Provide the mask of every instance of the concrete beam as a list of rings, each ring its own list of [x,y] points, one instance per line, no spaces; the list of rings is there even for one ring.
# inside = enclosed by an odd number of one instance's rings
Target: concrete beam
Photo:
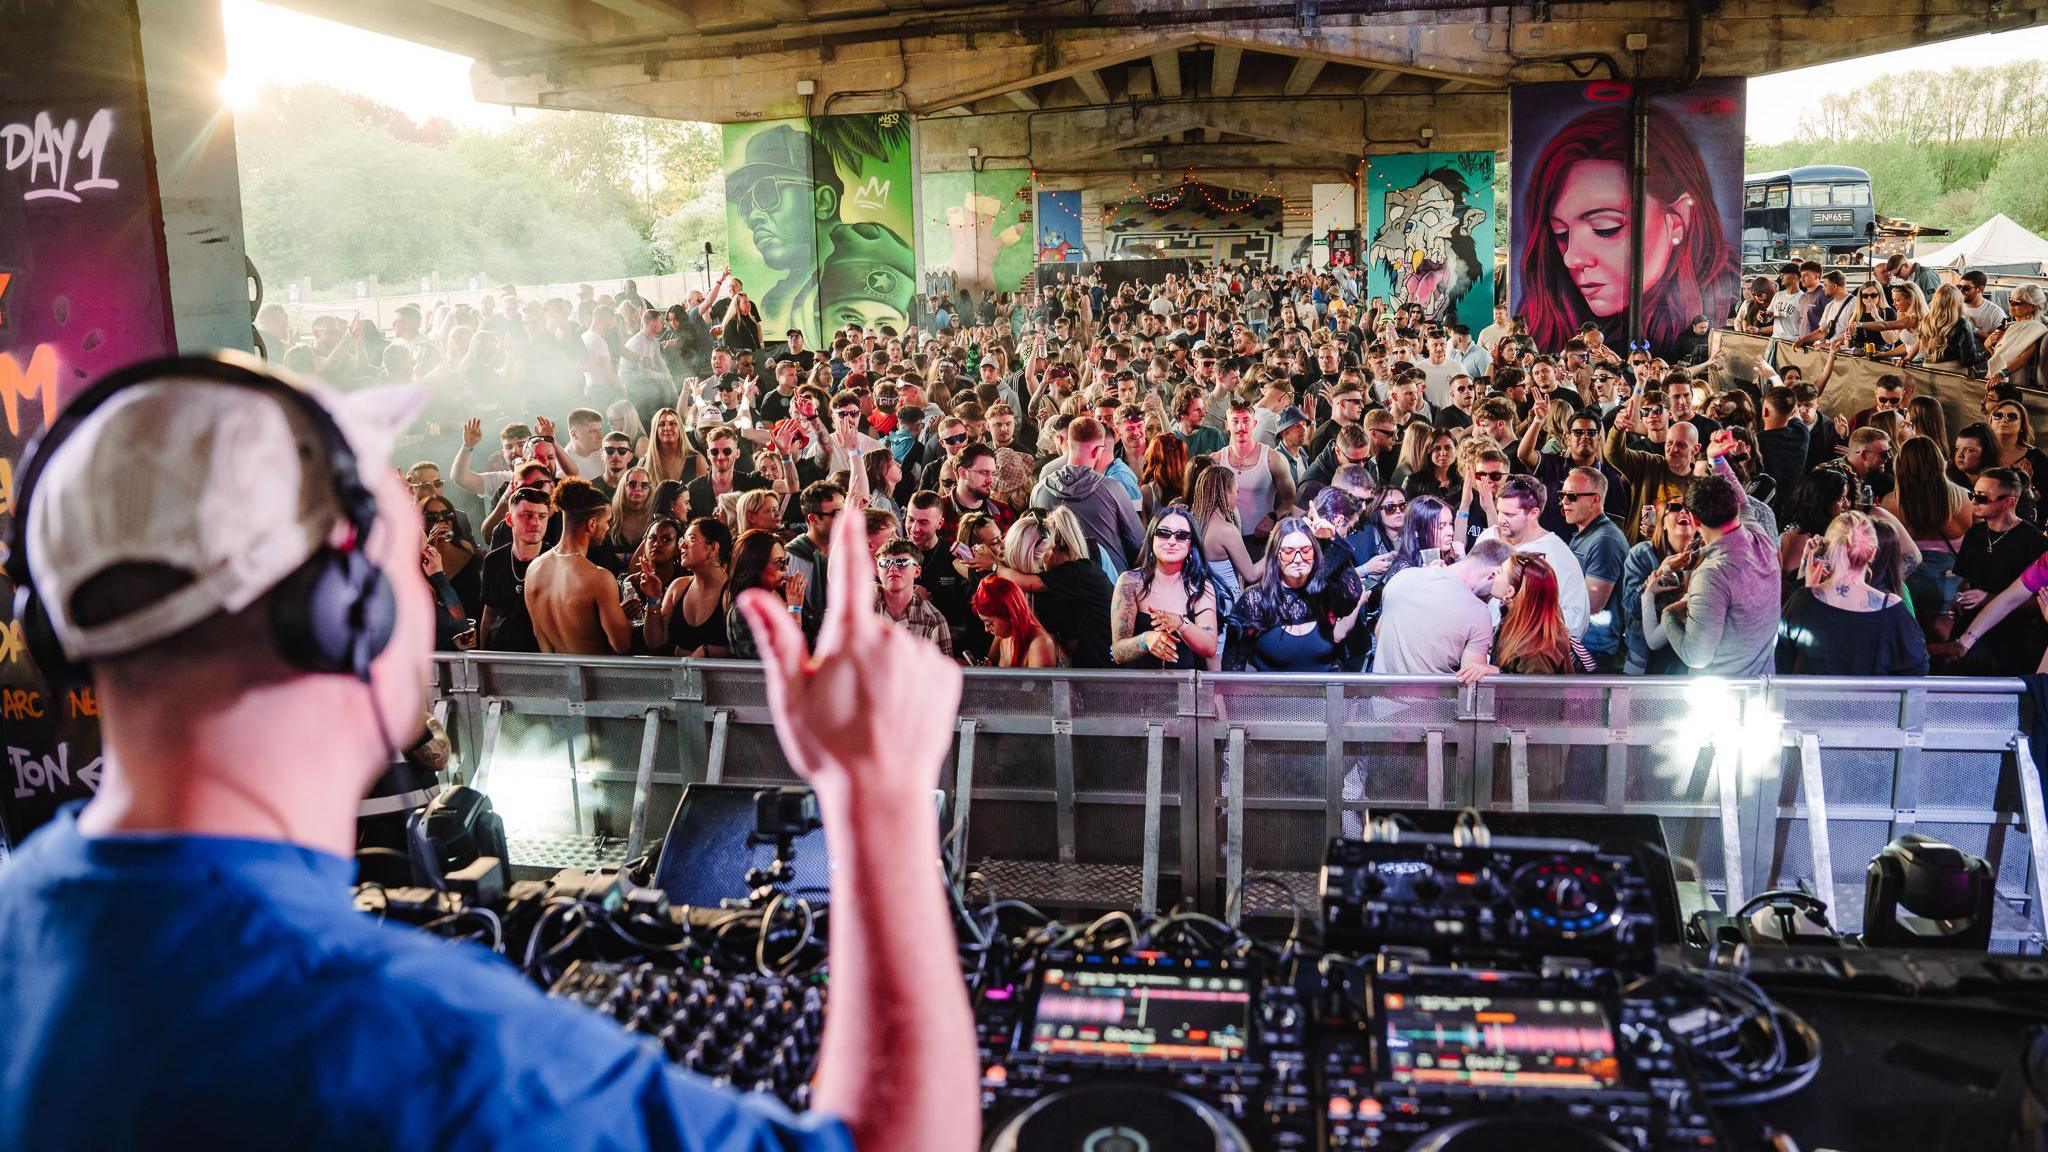
[[[1328,62],[1321,58],[1304,56],[1297,58],[1282,90],[1287,96],[1296,97],[1307,94]]]
[[[694,32],[698,29],[694,16],[673,0],[592,0],[597,4],[631,21],[646,31]]]
[[[1470,86],[1470,82],[1463,78],[1454,78],[1439,83],[1434,90],[1439,94],[1451,94],[1465,89]]]
[[[1155,89],[1160,97],[1166,99],[1180,99],[1182,95],[1182,80],[1180,54],[1178,48],[1153,53],[1150,57]]]
[[[178,349],[189,351],[253,347],[247,290],[244,225],[233,122],[219,100],[218,78],[228,67],[222,15],[219,5],[194,7],[183,0],[139,0],[136,6],[152,147],[163,216],[163,241],[170,292],[169,304]]]
[[[1046,112],[1032,119],[1030,149],[1034,158],[1050,164],[1062,157],[1086,157],[1179,135],[1194,128],[1316,150],[1356,156],[1362,141],[1354,127],[1365,122],[1365,106],[1359,100],[1318,100],[1319,109],[1313,117],[1303,115],[1301,102],[1277,98],[1196,101],[1126,107],[1086,107]]]
[[[998,0],[954,16],[936,6],[911,13],[911,0],[816,0],[814,21],[783,23],[754,0],[658,0],[694,13],[703,34],[576,44],[540,31],[513,32],[506,14],[537,11],[520,0],[282,0],[295,8],[405,36],[410,22],[448,47],[467,50],[484,61],[474,77],[479,99],[731,122],[796,112],[787,96],[800,78],[818,81],[821,100],[837,90],[888,91],[887,97],[861,97],[926,115],[1032,88],[1042,108],[1081,99],[1109,104],[1111,69],[1136,65],[1154,85],[1152,58],[1206,44],[1214,51],[1209,93],[1241,94],[1243,54],[1260,51],[1369,69],[1359,95],[1379,98],[1400,75],[1416,75],[1446,99],[1571,76],[1556,57],[1597,54],[1626,61],[1625,37],[1640,31],[1652,36],[1644,75],[1655,79],[1683,74],[1682,0],[1636,0],[1552,4],[1547,21],[1505,20],[1500,8],[1324,17],[1305,33],[1295,21],[1225,23],[1204,19],[1207,8],[1140,0],[1101,0],[1084,26],[1064,6]],[[1717,75],[1754,75],[1958,36],[2048,23],[2048,0],[1866,0],[1831,0],[1816,11],[1807,0],[1723,0],[1704,27],[1710,70]],[[580,0],[539,0],[541,16],[585,13],[602,34],[620,25]],[[1289,91],[1306,91],[1316,64],[1298,64]],[[779,13],[814,10],[796,0],[777,0]],[[1047,86],[1074,77],[1081,92]],[[658,78],[645,75],[649,61],[661,64]],[[1434,86],[1455,80],[1461,84],[1440,94]],[[495,15],[495,23],[456,13]],[[458,44],[466,27],[477,42]]]
[[[475,18],[522,34],[553,41],[583,42],[590,40],[590,33],[578,17],[578,10],[574,0],[426,0],[429,4]]]
[[[1205,175],[1213,169],[1238,169],[1309,170],[1347,173],[1356,165],[1356,155],[1348,157],[1335,150],[1313,150],[1290,146],[1235,143],[1236,144],[1153,144],[1129,147],[1091,157],[1063,157],[1036,165],[1041,173],[1120,172],[1142,167],[1138,157],[1150,153],[1160,171],[1183,172],[1192,166]]]
[[[1211,96],[1217,98],[1228,98],[1234,95],[1244,51],[1243,47],[1233,44],[1223,44],[1215,47],[1212,58],[1211,81]]]
[[[1072,78],[1090,100],[1097,104],[1108,104],[1110,100],[1106,87],[1099,72],[1093,69],[1081,69],[1073,73]]]
[[[491,57],[508,48],[529,49],[539,47],[539,41],[494,24],[411,0],[272,0],[277,6],[373,32],[467,56]]]
[[[1007,100],[1021,110],[1026,111],[1037,111],[1041,106],[1041,102],[1031,89],[1015,89],[1003,94]]]

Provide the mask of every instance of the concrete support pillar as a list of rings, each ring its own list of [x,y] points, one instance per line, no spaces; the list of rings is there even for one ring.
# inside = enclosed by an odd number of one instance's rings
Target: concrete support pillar
[[[233,120],[219,93],[227,62],[221,7],[216,3],[193,4],[188,0],[136,0],[153,156],[161,198],[173,321],[179,349],[252,348],[242,209]]]

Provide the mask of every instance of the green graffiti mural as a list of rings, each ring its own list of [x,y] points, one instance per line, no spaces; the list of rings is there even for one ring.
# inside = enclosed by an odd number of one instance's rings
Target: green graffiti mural
[[[723,136],[730,268],[761,309],[763,338],[773,342],[790,328],[800,328],[808,340],[822,345],[826,332],[848,323],[906,327],[915,284],[909,118],[900,112],[726,125]]]
[[[921,176],[921,248],[925,272],[951,271],[958,289],[979,293],[988,291],[1015,292],[1032,269],[1032,183],[1029,169],[1003,169],[974,172],[934,172]]]

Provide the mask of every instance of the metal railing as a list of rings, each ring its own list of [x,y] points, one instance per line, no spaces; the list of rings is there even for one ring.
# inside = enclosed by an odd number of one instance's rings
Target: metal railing
[[[2037,887],[2048,872],[2048,838],[2038,778],[2019,733],[2021,683],[2010,680],[1830,680],[1796,677],[1725,681],[1671,677],[1496,677],[1463,687],[1452,678],[967,669],[955,750],[942,782],[951,800],[949,843],[980,884],[1006,895],[1077,907],[1241,907],[1243,915],[1313,910],[1316,871],[1329,836],[1358,829],[1369,808],[1458,807],[1566,814],[1619,813],[1657,816],[1674,855],[1698,862],[1689,898],[1734,907],[1763,889],[1811,882],[1846,930],[1860,925],[1865,863],[1895,835],[1918,829],[1992,861],[2001,895],[1996,947],[2040,951],[2048,929]],[[516,865],[543,868],[624,861],[662,835],[687,782],[782,783],[794,778],[773,735],[760,668],[754,663],[467,653],[437,657],[435,709],[452,731],[461,778],[489,792],[510,825]]]

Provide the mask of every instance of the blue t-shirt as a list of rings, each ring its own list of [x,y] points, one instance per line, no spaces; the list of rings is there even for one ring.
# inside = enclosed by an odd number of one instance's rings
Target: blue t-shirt
[[[54,1150],[123,1148],[348,1149],[633,1149],[851,1152],[851,1134],[836,1118],[793,1115],[768,1096],[729,1094],[667,1063],[656,1048],[586,1008],[550,999],[484,949],[377,922],[351,908],[352,863],[287,843],[191,836],[85,838],[72,807],[35,835],[0,871],[0,1148]]]

